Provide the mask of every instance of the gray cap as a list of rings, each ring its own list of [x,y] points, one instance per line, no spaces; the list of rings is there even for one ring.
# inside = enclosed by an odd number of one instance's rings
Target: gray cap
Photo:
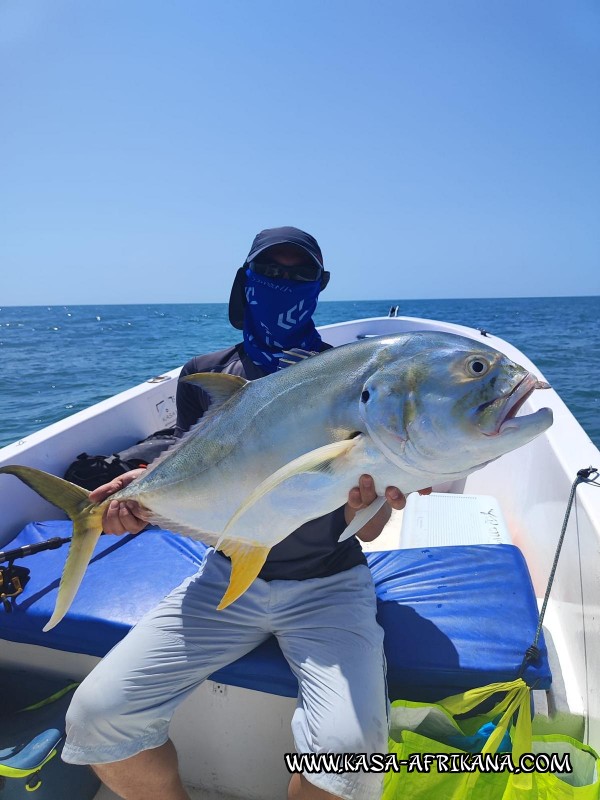
[[[242,267],[238,269],[231,291],[229,303],[229,320],[233,327],[240,330],[244,328],[245,305],[246,265],[265,250],[273,246],[283,244],[291,244],[302,248],[323,271],[321,277],[321,291],[325,288],[329,280],[329,273],[323,269],[323,259],[321,251],[316,239],[309,234],[297,228],[289,226],[262,230],[255,238],[250,251]]]

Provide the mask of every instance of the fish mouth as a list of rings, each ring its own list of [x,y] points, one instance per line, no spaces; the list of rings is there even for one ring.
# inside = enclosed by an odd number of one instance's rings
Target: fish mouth
[[[550,413],[549,409],[541,409],[533,414],[515,418],[519,411],[536,389],[546,389],[551,388],[548,383],[539,380],[529,372],[512,390],[508,395],[504,395],[479,407],[478,412],[490,407],[496,407],[498,412],[493,430],[483,432],[488,436],[497,436],[522,427],[528,423],[543,417],[545,419]]]

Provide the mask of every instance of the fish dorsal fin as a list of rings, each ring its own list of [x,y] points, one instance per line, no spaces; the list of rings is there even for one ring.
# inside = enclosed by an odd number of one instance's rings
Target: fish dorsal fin
[[[250,382],[239,376],[233,375],[226,373],[208,373],[197,373],[185,376],[180,379],[183,381],[200,387],[209,395],[211,402],[210,410],[213,411],[234,395]]]
[[[308,358],[318,355],[319,351],[309,351],[298,348],[293,348],[282,353],[284,357],[280,357],[279,362],[279,368],[282,369],[287,368],[288,366],[296,364]]]
[[[228,539],[228,532],[239,519],[245,513],[259,500],[289,478],[302,473],[328,470],[335,459],[350,452],[364,436],[360,435],[350,439],[332,443],[313,450],[293,460],[262,481],[246,499],[227,523],[216,546],[217,549],[221,549],[221,545]]]

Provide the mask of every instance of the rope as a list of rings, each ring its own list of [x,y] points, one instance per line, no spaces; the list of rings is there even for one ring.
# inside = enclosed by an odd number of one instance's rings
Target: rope
[[[517,676],[521,677],[528,664],[537,662],[541,655],[538,646],[539,639],[542,631],[543,622],[555,576],[565,535],[577,488],[581,483],[585,483],[600,487],[600,482],[596,481],[600,475],[596,467],[580,469],[572,485],[563,523],[552,566],[544,598],[540,612],[536,631],[533,642],[527,649]]]

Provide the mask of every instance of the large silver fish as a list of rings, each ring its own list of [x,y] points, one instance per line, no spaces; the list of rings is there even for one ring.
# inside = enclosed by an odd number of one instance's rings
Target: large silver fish
[[[516,412],[534,389],[548,386],[490,346],[451,334],[419,332],[372,338],[332,349],[254,382],[226,374],[201,374],[187,378],[207,391],[213,401],[209,411],[182,441],[149,467],[142,476],[104,502],[91,505],[88,491],[47,473],[23,466],[4,466],[0,472],[14,474],[48,500],[66,511],[74,523],[74,532],[53,615],[44,630],[48,630],[62,619],[75,595],[101,531],[103,513],[110,500],[135,500],[150,512],[151,522],[217,547],[232,559],[231,581],[218,608],[223,608],[242,595],[258,574],[271,548],[302,524],[342,506],[361,473],[371,473],[380,492],[392,484],[406,494],[466,475],[529,441],[552,425],[552,411],[544,408],[531,415],[515,417]],[[358,514],[341,538],[346,538],[360,529],[385,501],[383,497]]]

